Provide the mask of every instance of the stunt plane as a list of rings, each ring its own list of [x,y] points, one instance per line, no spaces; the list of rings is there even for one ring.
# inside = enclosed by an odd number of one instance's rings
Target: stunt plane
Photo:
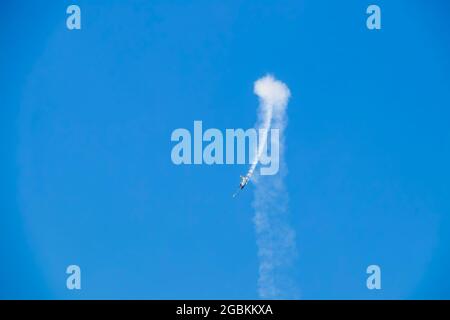
[[[239,191],[243,189],[247,184],[250,178],[248,175],[246,176],[240,176],[241,181],[240,179],[239,189],[233,194],[233,198],[237,195]]]
[[[249,177],[247,176],[243,177],[245,176],[240,176],[241,181],[240,182],[240,186],[239,184],[240,189],[243,189],[247,184],[249,180]]]

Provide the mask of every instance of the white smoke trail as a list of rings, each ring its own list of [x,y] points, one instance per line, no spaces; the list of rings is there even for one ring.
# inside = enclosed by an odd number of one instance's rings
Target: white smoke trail
[[[248,179],[252,176],[258,162],[261,157],[267,142],[268,133],[270,128],[273,115],[279,121],[284,115],[288,100],[290,96],[290,92],[287,86],[270,75],[266,75],[266,76],[256,81],[254,85],[254,93],[259,96],[260,102],[258,113],[259,123],[258,128],[262,134],[259,138],[258,148],[247,175]]]
[[[258,291],[261,298],[297,298],[297,291],[293,282],[289,277],[291,264],[296,255],[295,240],[295,233],[289,226],[286,215],[288,196],[285,189],[284,180],[286,173],[286,168],[284,160],[284,130],[287,124],[286,113],[287,104],[290,96],[289,88],[282,82],[277,80],[270,74],[254,82],[254,92],[259,98],[260,102],[258,110],[258,128],[262,129],[255,158],[247,174],[248,179],[252,176],[256,166],[267,144],[268,133],[270,128],[279,128],[279,141],[271,140],[271,144],[267,146],[267,153],[277,142],[279,146],[279,159],[272,159],[272,161],[279,161],[280,170],[276,175],[255,177],[255,198],[253,204],[255,211],[254,221],[255,225],[258,249],[259,265]]]

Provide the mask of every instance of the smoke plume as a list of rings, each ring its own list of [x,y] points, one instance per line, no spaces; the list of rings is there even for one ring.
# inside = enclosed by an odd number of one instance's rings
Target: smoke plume
[[[268,148],[267,153],[274,147],[274,143],[278,143],[279,153],[279,159],[273,159],[279,162],[279,172],[275,175],[270,176],[256,175],[253,180],[255,184],[255,195],[253,205],[255,211],[254,220],[258,249],[259,267],[258,290],[260,297],[264,299],[277,298],[289,299],[297,297],[297,291],[294,282],[290,277],[293,260],[296,256],[295,233],[290,227],[287,220],[288,204],[288,196],[284,183],[287,168],[284,159],[284,130],[287,124],[286,110],[290,94],[289,88],[283,82],[276,80],[271,74],[257,80],[254,85],[254,93],[259,97],[258,118],[257,128],[262,129],[255,157],[247,174],[248,179],[252,176],[263,152]],[[279,129],[279,141],[271,140],[271,145],[267,144],[268,133],[271,128]]]

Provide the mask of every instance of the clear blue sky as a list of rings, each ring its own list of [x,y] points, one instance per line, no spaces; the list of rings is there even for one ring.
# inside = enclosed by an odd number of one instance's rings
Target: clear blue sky
[[[450,168],[450,40],[449,1],[324,1],[320,0],[270,1],[101,1],[70,1],[2,1],[0,16],[0,298],[190,298],[257,298],[258,259],[253,222],[252,185],[235,200],[230,197],[247,166],[174,166],[170,158],[172,130],[182,127],[191,128],[194,120],[202,120],[206,128],[250,128],[255,122],[257,100],[252,91],[253,81],[269,72],[289,85],[292,95],[288,109],[287,150],[289,209],[290,223],[297,236],[298,258],[292,275],[303,299],[450,298]],[[82,31],[68,31],[65,25],[67,5],[77,3],[82,9]],[[382,8],[382,31],[367,31],[365,9],[373,2]],[[65,268],[72,263],[82,268],[82,291],[67,291]],[[369,291],[366,287],[366,266],[378,263],[382,270],[382,291]]]

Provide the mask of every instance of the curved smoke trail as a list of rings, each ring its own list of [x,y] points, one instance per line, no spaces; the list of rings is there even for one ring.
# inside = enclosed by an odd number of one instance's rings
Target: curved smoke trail
[[[257,126],[260,132],[258,147],[255,157],[247,174],[247,178],[251,178],[264,151],[269,152],[269,148],[274,148],[274,144],[278,144],[279,152],[279,159],[272,159],[278,162],[280,170],[276,175],[268,176],[261,175],[255,181],[255,198],[253,204],[255,211],[254,219],[258,249],[259,267],[258,290],[261,298],[297,298],[297,291],[293,280],[289,277],[291,264],[296,255],[295,234],[287,222],[287,207],[288,197],[284,183],[284,177],[286,173],[286,166],[284,162],[284,131],[287,122],[286,109],[290,94],[289,88],[282,82],[277,80],[270,74],[254,82],[254,92],[259,98],[260,102],[258,110],[258,122]],[[279,141],[271,140],[271,144],[267,146],[268,133],[270,128],[275,128],[279,130]]]
[[[257,126],[260,133],[258,147],[256,154],[251,164],[251,166],[246,176],[249,178],[253,175],[255,169],[266,147],[268,134],[269,130],[271,126],[272,118],[281,119],[284,115],[288,100],[290,96],[290,92],[287,86],[283,82],[276,80],[272,75],[267,75],[257,80],[254,85],[254,93],[259,97],[260,103],[258,110],[259,123]]]

